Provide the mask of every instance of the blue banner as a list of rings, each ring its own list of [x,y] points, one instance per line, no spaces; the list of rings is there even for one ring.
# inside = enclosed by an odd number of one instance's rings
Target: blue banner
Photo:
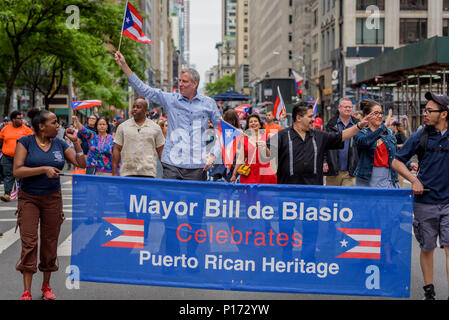
[[[88,281],[214,289],[355,295],[410,297],[410,287],[412,208],[413,198],[410,190],[308,186],[252,185],[80,175],[73,175],[72,265],[79,267],[80,280]]]

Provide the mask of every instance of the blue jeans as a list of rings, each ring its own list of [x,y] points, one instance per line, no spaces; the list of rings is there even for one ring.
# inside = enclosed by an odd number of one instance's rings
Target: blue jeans
[[[10,195],[11,192],[14,184],[15,179],[13,175],[13,162],[14,158],[9,156],[3,155],[0,160],[2,166],[3,172],[4,191],[5,195]]]

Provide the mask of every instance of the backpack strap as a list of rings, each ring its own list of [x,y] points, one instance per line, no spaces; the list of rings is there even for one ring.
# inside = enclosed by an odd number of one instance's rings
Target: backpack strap
[[[420,164],[422,160],[425,152],[426,152],[427,148],[428,139],[429,135],[429,128],[430,127],[426,126],[422,129],[421,137],[420,135],[420,141],[416,154],[418,157],[418,161]]]

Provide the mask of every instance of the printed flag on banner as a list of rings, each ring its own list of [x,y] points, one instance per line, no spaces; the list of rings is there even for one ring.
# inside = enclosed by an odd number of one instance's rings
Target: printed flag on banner
[[[274,106],[273,113],[274,117],[279,120],[281,115],[285,112],[286,114],[286,109],[280,90],[278,85],[277,89],[278,93]]]
[[[313,118],[316,118],[317,114],[318,105],[319,97],[318,97],[315,102],[313,106],[313,111],[314,113]]]
[[[71,103],[72,105],[72,110],[77,110],[91,108],[95,106],[100,106],[102,105],[102,101],[100,100],[87,100],[83,101],[75,101]]]
[[[300,86],[304,79],[304,78],[299,75],[298,73],[293,70],[292,69],[292,73],[294,77],[294,80],[297,93],[300,94]]]
[[[247,104],[243,105],[241,105],[235,108],[234,110],[238,115],[241,119],[248,115],[249,111],[250,113],[251,106]]]
[[[105,238],[110,238],[112,239],[102,245],[104,247],[127,248],[143,248],[144,240],[144,220],[131,219],[115,218],[109,218],[103,217],[103,219],[116,228],[111,229],[109,225],[105,231]]]
[[[127,2],[123,24],[122,33],[125,36],[131,39],[144,43],[153,43],[142,31],[143,23],[143,19],[134,7],[128,2]]]
[[[349,229],[337,228],[346,235],[352,239],[348,239],[344,238],[341,242],[340,240],[341,247],[346,249],[346,251],[336,257],[338,258],[361,259],[374,259],[379,260],[381,257],[381,230],[375,229]]]
[[[218,126],[217,133],[218,131],[218,139],[220,144],[224,165],[229,169],[231,168],[235,155],[238,143],[240,138],[243,133],[239,130],[222,120],[221,120]]]

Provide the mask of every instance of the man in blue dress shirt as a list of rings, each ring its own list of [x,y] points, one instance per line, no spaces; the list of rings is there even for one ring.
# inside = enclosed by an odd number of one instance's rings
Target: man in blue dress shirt
[[[163,166],[163,178],[170,179],[206,181],[207,177],[207,171],[213,164],[219,149],[216,144],[208,155],[206,150],[207,134],[209,119],[216,129],[220,120],[221,114],[214,100],[208,97],[197,93],[200,77],[197,71],[193,69],[182,70],[179,77],[179,92],[166,93],[159,89],[152,88],[141,81],[129,67],[121,53],[117,51],[115,55],[116,61],[127,77],[130,85],[138,94],[162,106],[167,113],[168,123],[167,137],[162,156],[161,162]]]

